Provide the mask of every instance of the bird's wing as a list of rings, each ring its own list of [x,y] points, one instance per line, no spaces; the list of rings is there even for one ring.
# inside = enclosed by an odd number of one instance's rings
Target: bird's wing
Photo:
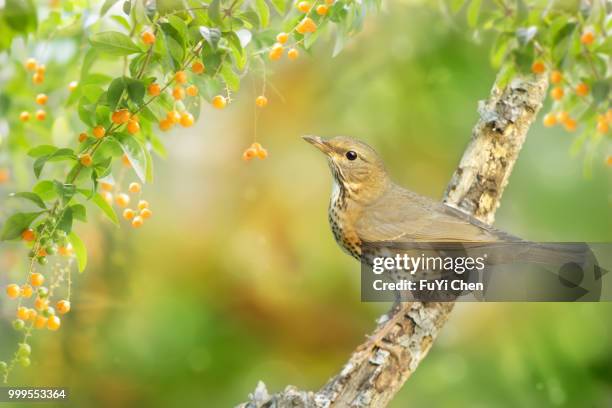
[[[439,242],[475,242],[512,241],[520,239],[492,228],[470,216],[450,207],[396,186],[394,187],[373,204],[365,208],[356,223],[356,231],[361,240],[367,242],[412,242],[416,241]]]

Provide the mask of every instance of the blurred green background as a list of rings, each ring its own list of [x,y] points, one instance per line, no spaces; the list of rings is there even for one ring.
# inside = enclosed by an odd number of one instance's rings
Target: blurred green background
[[[239,158],[254,136],[253,102],[262,80],[246,83],[231,107],[219,112],[206,106],[196,127],[163,135],[169,150],[168,160],[156,162],[156,184],[145,186],[144,197],[150,201],[154,216],[142,229],[116,229],[103,220],[80,228],[90,252],[90,266],[75,282],[73,308],[58,333],[42,332],[33,337],[33,367],[15,370],[11,384],[70,387],[74,407],[194,406],[225,407],[244,401],[260,379],[274,392],[291,383],[305,389],[317,389],[338,372],[352,350],[374,326],[374,319],[390,305],[360,303],[358,264],[339,250],[326,223],[331,180],[324,158],[299,137],[305,134],[355,136],[373,145],[384,157],[396,181],[424,195],[440,198],[477,121],[477,101],[487,96],[495,76],[488,63],[488,37],[475,42],[429,7],[409,2],[392,2],[380,15],[369,17],[365,28],[337,58],[330,59],[332,43],[318,45],[313,55],[283,64],[268,79],[269,106],[257,117],[257,136],[271,156],[265,161],[244,162]],[[430,354],[390,407],[612,406],[612,304],[521,304],[459,304]],[[543,129],[539,122],[533,126],[497,214],[496,226],[527,239],[562,241],[612,241],[610,169],[602,165],[604,152],[597,154],[591,178],[583,177],[583,157],[568,154],[574,136],[559,129]],[[3,358],[13,351],[18,338],[10,327],[14,307],[1,303],[0,354]],[[25,250],[3,244],[2,274],[17,278]]]

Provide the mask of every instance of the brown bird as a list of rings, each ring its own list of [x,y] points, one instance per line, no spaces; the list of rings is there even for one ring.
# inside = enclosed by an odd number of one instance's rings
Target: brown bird
[[[304,136],[304,139],[316,147],[326,155],[333,177],[333,187],[328,213],[329,220],[335,239],[342,248],[355,258],[360,259],[363,242],[478,242],[514,241],[519,239],[489,226],[470,216],[446,205],[410,191],[394,183],[389,176],[379,155],[368,145],[350,137],[340,136],[327,139],[316,136]]]

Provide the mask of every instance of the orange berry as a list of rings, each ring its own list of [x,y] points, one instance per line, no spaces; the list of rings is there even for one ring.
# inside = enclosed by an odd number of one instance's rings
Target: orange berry
[[[80,155],[79,160],[81,164],[82,165],[86,167],[92,166],[93,160],[90,154],[85,153],[85,154]]]
[[[47,324],[48,319],[45,317],[41,315],[38,315],[35,320],[34,325],[35,328],[40,329],[44,328]]]
[[[161,88],[159,84],[155,83],[151,83],[147,88],[148,94],[152,96],[156,96],[160,94],[161,90]]]
[[[146,208],[140,211],[140,215],[143,219],[147,219],[151,217],[152,216],[152,212],[150,209]]]
[[[70,92],[74,91],[77,87],[78,86],[78,82],[76,81],[71,81],[68,85],[68,89]]]
[[[32,287],[28,284],[25,284],[21,286],[21,296],[24,298],[29,298],[32,296],[33,292],[33,291]]]
[[[311,7],[310,3],[306,1],[302,1],[297,4],[297,8],[300,12],[304,13],[308,13],[310,11]]]
[[[562,99],[564,95],[564,91],[562,87],[556,86],[558,87],[554,87],[551,91],[551,97],[555,100],[560,100]]]
[[[49,305],[49,303],[48,299],[39,297],[37,297],[34,302],[34,306],[36,310],[42,311],[47,309]]]
[[[135,216],[132,221],[131,225],[135,228],[138,228],[142,226],[144,222],[143,218],[140,216]]]
[[[175,100],[180,100],[184,99],[185,95],[185,93],[184,89],[180,86],[176,85],[178,86],[175,86],[172,92],[172,94]]]
[[[19,117],[20,121],[25,122],[29,120],[30,118],[30,113],[26,111],[22,111]]]
[[[327,14],[328,10],[328,7],[325,5],[318,5],[316,9],[317,14],[322,16]]]
[[[576,130],[577,128],[577,122],[575,119],[569,118],[563,122],[565,130],[569,132],[572,132]]]
[[[63,256],[67,257],[72,255],[72,247],[70,243],[67,244],[69,245],[64,246],[60,246],[58,249],[58,253],[62,256]]]
[[[277,42],[281,44],[285,44],[288,40],[289,36],[287,33],[283,32],[277,34],[276,39]]]
[[[148,31],[144,31],[141,35],[141,39],[143,42],[144,43],[148,45],[152,45],[154,44],[156,39],[155,34],[152,33],[154,32]]]
[[[105,136],[106,131],[104,127],[102,126],[97,126],[95,127],[94,127],[92,132],[95,138],[99,139]]]
[[[191,85],[187,87],[186,90],[187,95],[194,97],[198,95],[198,89],[195,85]]]
[[[174,110],[170,111],[168,111],[167,115],[167,119],[171,121],[173,123],[177,123],[180,121],[181,115],[178,111]]]
[[[27,307],[19,306],[16,313],[17,318],[24,320],[28,320],[30,315],[29,310]]]
[[[149,203],[145,200],[140,200],[138,203],[137,207],[139,210],[143,210],[144,209],[149,208]]]
[[[33,74],[32,79],[33,83],[36,84],[42,84],[44,81],[44,74],[41,74],[37,72]]]
[[[553,84],[559,84],[563,80],[563,76],[561,72],[557,70],[555,70],[551,72],[550,77],[550,82]]]
[[[21,235],[22,240],[27,241],[25,242],[30,242],[34,240],[36,236],[34,231],[31,229],[27,229],[23,231]]]
[[[557,119],[554,113],[549,113],[544,116],[543,121],[544,126],[548,127],[552,127],[553,126],[557,123]]]
[[[294,60],[298,58],[299,56],[299,51],[295,48],[291,48],[288,52],[288,54],[287,55],[290,60]]]
[[[20,296],[21,292],[19,286],[16,284],[9,284],[6,288],[6,292],[8,297],[12,299],[14,299]]]
[[[35,71],[37,66],[37,62],[36,59],[32,58],[28,58],[25,63],[25,68],[29,71]]]
[[[41,93],[37,95],[35,99],[36,103],[40,105],[44,105],[46,104],[48,100],[48,96],[46,94],[42,93]]]
[[[531,69],[533,73],[537,74],[541,74],[545,72],[546,71],[546,67],[544,63],[543,62],[538,60],[533,63]]]
[[[56,304],[56,310],[61,314],[65,314],[69,312],[71,307],[71,305],[69,301],[65,300],[59,300]]]
[[[35,320],[38,314],[36,310],[31,308],[29,308],[28,311],[28,320]]]
[[[304,19],[300,21],[296,28],[296,31],[301,34],[309,33],[313,33],[316,31],[317,27],[316,23],[310,18],[309,17],[305,17]]]
[[[257,149],[257,157],[262,160],[266,159],[268,155],[267,150],[263,148],[259,148],[261,149]]]
[[[242,155],[243,160],[248,161],[257,156],[257,150],[251,147],[250,147],[243,152],[243,157]]]
[[[563,111],[559,111],[556,116],[557,122],[563,123],[564,122],[570,117],[568,113],[569,112]]]
[[[608,155],[606,159],[606,163],[608,166],[612,166],[612,155]]]
[[[335,1],[336,0],[325,0],[325,3],[328,5],[333,5]]]
[[[194,122],[194,118],[192,114],[188,112],[182,112],[180,118],[180,125],[184,127],[188,127],[192,126]]]
[[[132,167],[131,162],[127,154],[123,154],[125,155],[122,155],[122,163],[124,166],[129,168]]]
[[[112,191],[114,187],[114,185],[110,183],[106,182],[102,182],[101,181],[100,186],[103,191]]]
[[[262,95],[261,95],[257,97],[255,101],[256,106],[263,108],[268,105],[268,100],[266,96]]]
[[[598,120],[598,122],[596,128],[598,133],[603,134],[607,133],[609,130],[609,125],[607,121],[605,120]]]
[[[40,121],[42,121],[46,119],[46,112],[43,110],[38,110],[35,115],[36,119]]]
[[[61,324],[61,321],[59,317],[55,315],[49,317],[47,323],[47,327],[49,330],[56,331],[60,328]]]
[[[44,283],[45,279],[43,275],[39,273],[35,272],[30,275],[30,282],[32,286],[40,286]]]
[[[173,124],[174,123],[170,120],[168,119],[164,119],[159,122],[159,124],[160,130],[165,131],[166,131],[172,128]]]
[[[215,95],[217,96],[213,97],[212,102],[213,107],[214,107],[218,109],[222,109],[226,106],[227,102],[225,97],[221,95]]]
[[[205,72],[205,67],[203,63],[199,61],[194,61],[191,67],[192,72],[196,74],[201,74]]]
[[[589,87],[586,83],[582,82],[583,83],[579,83],[576,87],[576,94],[580,96],[584,96],[588,95],[589,91]]]
[[[125,193],[121,193],[117,195],[116,194],[115,201],[118,206],[123,208],[128,206],[131,198],[126,194]]]
[[[78,141],[81,143],[85,142],[88,138],[88,137],[87,133],[83,132],[81,133],[80,133],[78,137]]]
[[[140,184],[136,182],[131,182],[128,188],[129,192],[134,193],[139,193],[141,190],[141,186]]]
[[[120,109],[120,110],[113,112],[111,116],[111,121],[116,124],[122,124],[128,121],[130,116],[129,110],[125,109]]]
[[[282,44],[277,42],[271,48],[269,52],[269,58],[274,61],[279,59],[282,57],[283,51],[283,46]]]
[[[591,31],[586,31],[581,35],[580,39],[581,43],[585,45],[590,45],[594,42],[595,38],[595,36],[593,32]]]
[[[175,81],[180,84],[185,84],[187,81],[187,76],[185,72],[183,71],[177,71],[174,76]]]
[[[40,248],[38,251],[37,255],[40,257],[42,257],[47,256],[47,252],[45,248]]]
[[[127,208],[123,211],[123,215],[124,219],[129,220],[131,220],[133,217],[134,219],[135,214],[134,210]]]
[[[35,70],[37,74],[44,75],[46,71],[46,66],[43,64],[41,64],[37,66]]]
[[[140,131],[140,127],[139,123],[135,120],[129,120],[128,122],[127,129],[130,134],[135,134],[139,132]]]

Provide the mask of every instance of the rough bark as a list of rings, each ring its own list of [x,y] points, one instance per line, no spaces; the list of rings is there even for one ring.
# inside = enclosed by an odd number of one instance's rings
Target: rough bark
[[[453,308],[453,303],[431,303],[413,302],[404,303],[381,318],[372,336],[382,337],[383,347],[374,346],[367,341],[355,350],[339,374],[335,376],[318,392],[301,391],[292,385],[276,395],[269,395],[264,384],[260,382],[254,393],[249,395],[249,401],[237,407],[245,408],[275,407],[279,408],[386,407],[427,354]],[[474,216],[484,222],[491,224],[513,167],[528,132],[545,98],[548,83],[544,74],[536,78],[516,78],[505,87],[494,86],[488,99],[479,103],[478,109],[480,118],[473,130],[471,139],[445,193],[444,202]]]

